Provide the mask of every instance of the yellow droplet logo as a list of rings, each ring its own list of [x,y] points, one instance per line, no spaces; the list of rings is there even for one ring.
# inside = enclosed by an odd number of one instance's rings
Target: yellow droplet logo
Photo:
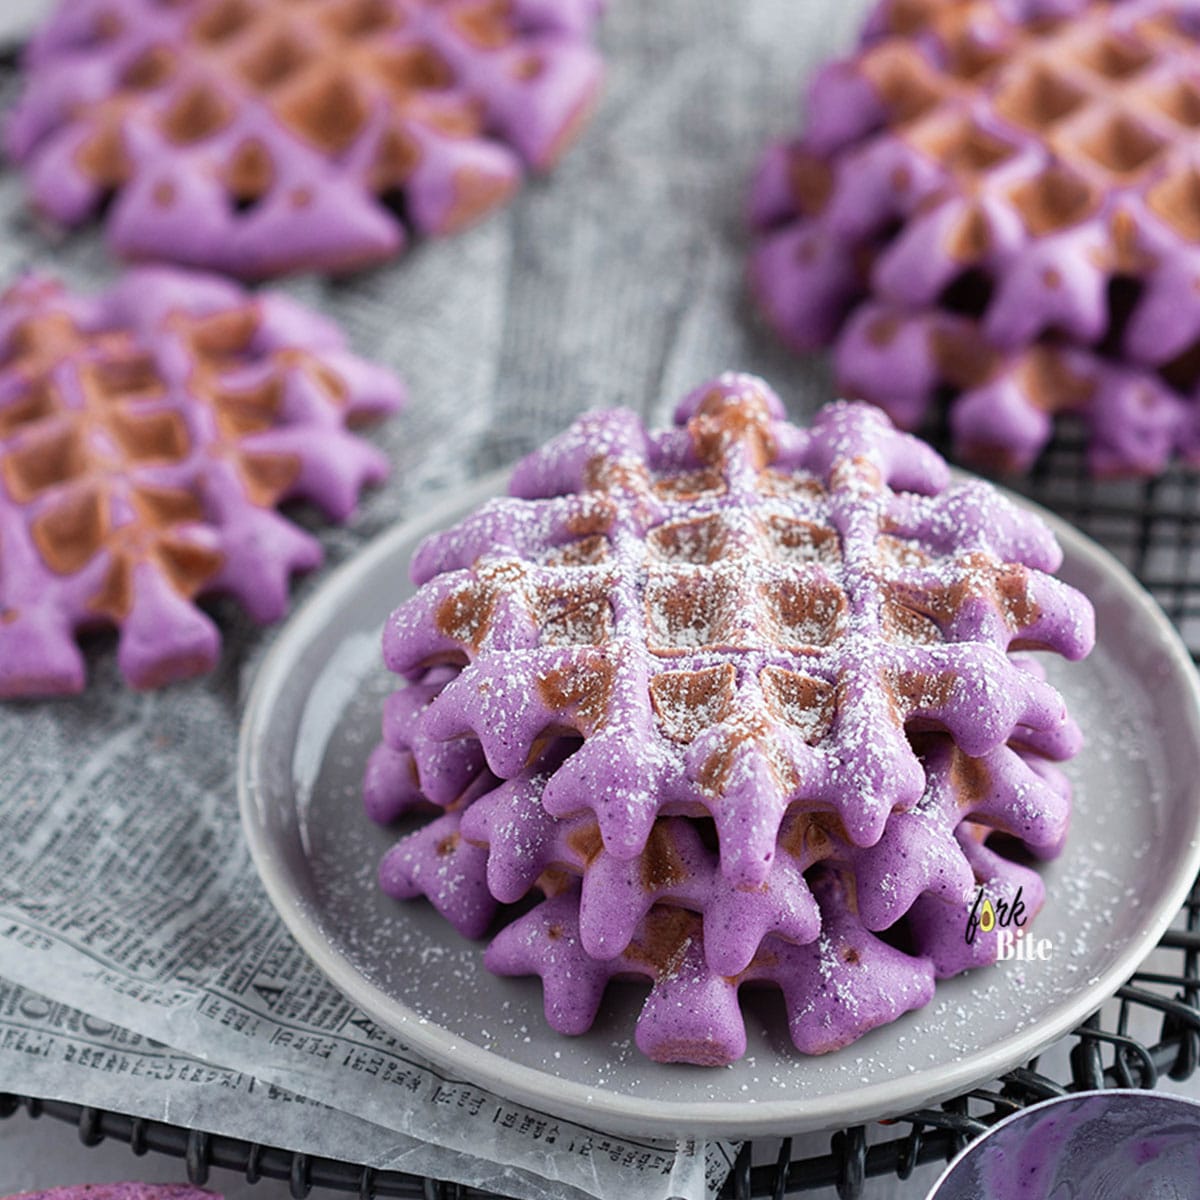
[[[987,933],[991,932],[994,928],[996,924],[996,915],[990,899],[985,899],[982,905],[979,916],[979,928],[982,932]]]

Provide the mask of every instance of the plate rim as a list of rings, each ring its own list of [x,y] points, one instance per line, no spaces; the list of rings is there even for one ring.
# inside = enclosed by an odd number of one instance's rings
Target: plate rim
[[[329,602],[393,552],[394,544],[444,527],[450,513],[469,512],[486,499],[505,494],[511,463],[463,487],[452,484],[425,512],[415,511],[374,537],[331,572],[278,630],[259,662],[242,711],[237,758],[237,792],[241,823],[258,875],[276,911],[300,946],[344,995],[435,1066],[466,1074],[473,1083],[504,1098],[609,1132],[671,1137],[692,1135],[743,1138],[829,1130],[903,1114],[959,1094],[1036,1056],[1108,1001],[1148,955],[1177,914],[1200,871],[1200,781],[1189,786],[1193,798],[1189,848],[1157,909],[1149,910],[1141,932],[1095,981],[1074,992],[1045,1022],[1032,1022],[976,1055],[855,1088],[838,1097],[774,1098],[734,1101],[639,1101],[636,1097],[561,1078],[541,1069],[513,1062],[500,1052],[467,1042],[376,986],[325,936],[304,901],[286,881],[287,869],[259,818],[254,757],[274,701],[285,688],[294,650],[308,645],[308,626],[325,622]],[[1104,547],[1044,506],[989,480],[984,480],[1016,504],[1045,520],[1066,556],[1083,560],[1120,591],[1122,608],[1155,633],[1174,675],[1191,699],[1188,723],[1200,750],[1200,676],[1174,624],[1129,569]],[[983,478],[954,468],[955,481]],[[908,1082],[901,1095],[887,1095]]]

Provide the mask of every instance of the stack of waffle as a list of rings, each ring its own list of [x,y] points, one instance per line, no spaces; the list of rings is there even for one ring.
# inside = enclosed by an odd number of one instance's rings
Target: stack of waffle
[[[1051,575],[1061,556],[1048,529],[983,483],[951,484],[942,459],[866,405],[832,404],[807,431],[788,424],[777,397],[758,379],[730,374],[698,389],[678,406],[675,429],[649,434],[631,411],[592,413],[516,468],[509,498],[495,501],[420,547],[412,568],[419,590],[386,624],[385,662],[410,682],[390,698],[365,785],[368,812],[382,823],[432,805],[440,815],[393,846],[380,866],[383,889],[397,897],[425,896],[463,933],[476,937],[499,926],[484,961],[496,973],[541,975],[548,1022],[565,1033],[589,1028],[611,977],[643,976],[651,985],[635,1034],[641,1050],[658,1061],[729,1063],[746,1049],[737,991],[743,983],[771,983],[782,990],[796,1047],[811,1054],[832,1050],[930,1000],[935,979],[995,958],[995,937],[966,938],[967,915],[982,889],[993,903],[1021,892],[1028,911],[1042,902],[1038,873],[1004,853],[1052,857],[1065,838],[1071,793],[1053,761],[1071,757],[1081,740],[1059,696],[1021,651],[1047,649],[1077,660],[1094,637],[1088,601]]]
[[[388,257],[404,246],[409,229],[425,235],[460,229],[508,199],[527,170],[549,168],[580,127],[598,91],[601,61],[589,42],[599,0],[181,0],[64,0],[29,48],[25,91],[7,124],[7,150],[26,169],[37,208],[64,226],[78,224],[113,199],[109,225],[114,247],[123,255],[183,262],[256,278],[299,269],[346,270]]]
[[[993,466],[1024,469],[1049,439],[1056,414],[1075,413],[1090,429],[1092,467],[1099,473],[1156,473],[1175,455],[1200,456],[1200,183],[1196,155],[1200,110],[1200,17],[1194,5],[1164,0],[882,0],[854,56],[823,68],[811,85],[805,134],[769,150],[756,179],[752,208],[758,239],[752,267],[753,287],[774,327],[801,350],[835,342],[839,388],[883,406],[901,426],[917,426],[932,403],[947,399],[958,453]]]

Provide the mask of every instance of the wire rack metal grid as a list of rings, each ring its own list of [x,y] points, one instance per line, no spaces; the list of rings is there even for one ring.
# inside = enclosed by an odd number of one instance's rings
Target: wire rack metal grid
[[[895,1134],[869,1144],[866,1125],[833,1132],[828,1154],[794,1159],[791,1139],[782,1139],[775,1162],[753,1166],[754,1145],[745,1143],[723,1189],[722,1200],[773,1200],[833,1185],[844,1200],[870,1196],[869,1180],[888,1174],[906,1179],[917,1165],[948,1159],[1002,1117],[1052,1096],[1099,1087],[1154,1088],[1161,1077],[1186,1080],[1200,1065],[1200,880],[1175,925],[1158,944],[1176,966],[1170,971],[1139,971],[1117,993],[1114,1003],[1070,1033],[1069,1077],[1060,1081],[1039,1070],[1036,1059],[992,1082],[946,1102],[888,1123]],[[1028,479],[1015,483],[1018,490],[1066,518],[1110,550],[1134,572],[1176,624],[1193,655],[1200,660],[1200,473],[1180,466],[1151,481],[1095,481],[1087,474],[1083,431],[1067,427],[1058,436]],[[372,1169],[75,1104],[0,1094],[0,1119],[23,1109],[76,1124],[85,1145],[111,1139],[128,1143],[136,1155],[154,1151],[184,1159],[189,1180],[202,1185],[212,1166],[234,1169],[253,1182],[263,1178],[286,1179],[296,1200],[300,1200],[316,1186],[371,1197],[410,1197],[425,1200],[482,1200],[491,1193],[399,1172]],[[1148,1013],[1157,1014],[1157,1038],[1139,1041],[1130,1029]]]

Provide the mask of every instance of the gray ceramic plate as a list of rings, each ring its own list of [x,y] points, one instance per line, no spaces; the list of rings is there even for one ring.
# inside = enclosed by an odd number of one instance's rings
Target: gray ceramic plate
[[[380,704],[392,684],[379,659],[379,634],[387,614],[411,592],[407,564],[420,537],[457,519],[504,486],[496,475],[380,537],[327,580],[279,636],[260,669],[243,721],[239,784],[244,827],[265,887],[296,938],[346,995],[427,1058],[504,1096],[615,1132],[669,1135],[687,1132],[742,1136],[827,1128],[890,1116],[951,1096],[1029,1058],[1095,1010],[1133,971],[1169,923],[1200,866],[1200,688],[1189,657],[1164,616],[1116,560],[1063,523],[1047,515],[1066,552],[1063,576],[1091,596],[1098,611],[1099,647],[1086,664],[1046,663],[1090,741],[1072,768],[1077,804],[1067,851],[1045,871],[1049,901],[1035,928],[1054,945],[1047,962],[1005,963],[940,984],[932,1004],[832,1055],[808,1059],[792,1052],[778,999],[767,992],[744,997],[750,1045],[745,1059],[723,1070],[650,1064],[631,1045],[639,992],[633,984],[615,987],[597,1025],[583,1038],[560,1037],[545,1025],[539,980],[494,978],[481,968],[481,945],[461,938],[424,902],[395,903],[376,891],[374,868],[394,836],[363,817],[358,793],[365,760],[378,737]]]

